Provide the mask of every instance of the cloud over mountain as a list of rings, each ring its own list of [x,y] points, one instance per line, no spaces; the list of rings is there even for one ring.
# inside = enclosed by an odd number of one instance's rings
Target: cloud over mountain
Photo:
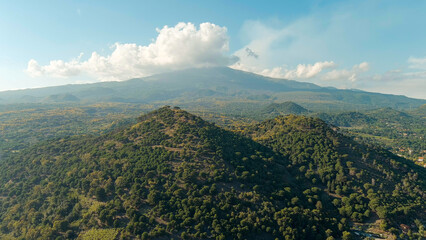
[[[292,69],[288,69],[288,68],[284,66],[280,67],[268,68],[263,69],[261,68],[250,66],[246,66],[240,63],[237,63],[231,66],[232,68],[240,70],[253,72],[262,75],[275,78],[294,79],[309,79],[315,77],[319,74],[326,69],[334,68],[337,65],[332,61],[324,61],[322,62],[317,62],[313,64],[298,64],[296,68]]]
[[[350,45],[362,49],[362,40],[359,36],[347,31],[348,27],[343,23],[346,18],[350,20],[359,19],[352,15],[344,16],[313,15],[283,24],[276,24],[266,21],[246,21],[241,30],[242,39],[247,42],[242,47],[234,52],[229,53],[229,39],[227,28],[210,23],[203,23],[197,26],[192,23],[179,23],[173,27],[166,26],[157,30],[158,35],[149,45],[139,45],[135,43],[115,43],[109,55],[96,52],[87,57],[82,54],[71,60],[53,60],[46,64],[42,64],[32,58],[28,63],[26,71],[29,76],[51,78],[61,82],[63,78],[69,78],[68,82],[78,82],[124,80],[156,74],[180,69],[216,66],[225,66],[270,77],[306,81],[323,86],[331,86],[341,88],[356,88],[373,91],[406,94],[421,98],[425,97],[423,89],[426,81],[426,58],[410,57],[406,63],[406,67],[399,67],[398,71],[378,70],[376,61],[370,57],[358,56],[353,61],[345,62],[339,54],[346,54]],[[358,29],[367,24],[354,23]],[[339,42],[334,36],[339,36]],[[80,76],[80,79],[71,77]]]
[[[345,69],[337,70],[333,70],[324,74],[321,79],[324,80],[350,80],[348,81],[353,82],[357,81],[357,78],[359,74],[365,72],[369,70],[369,65],[366,61],[361,63],[353,66],[351,70]]]
[[[179,23],[173,27],[164,26],[162,29],[157,29],[158,35],[156,39],[150,44],[146,46],[140,45],[133,43],[116,43],[113,47],[111,55],[103,56],[94,51],[87,60],[82,61],[82,55],[69,61],[57,60],[50,61],[48,65],[40,65],[36,60],[32,59],[28,62],[27,73],[31,76],[35,77],[40,76],[63,77],[75,76],[85,74],[89,75],[103,81],[108,80],[126,80],[132,78],[146,76],[166,71],[181,69],[185,68],[215,66],[227,66],[233,63],[236,59],[227,55],[229,48],[229,40],[226,27],[222,27],[211,23],[202,23],[198,27],[191,23]]]

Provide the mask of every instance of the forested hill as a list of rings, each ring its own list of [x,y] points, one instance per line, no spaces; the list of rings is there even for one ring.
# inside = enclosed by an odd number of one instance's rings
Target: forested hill
[[[410,112],[411,114],[419,116],[423,118],[426,118],[426,104],[421,105],[423,106],[418,107],[418,108],[411,111]]]
[[[425,128],[426,124],[426,118],[421,113],[421,108],[415,110],[410,112],[403,112],[389,108],[382,108],[361,112],[326,113],[321,113],[313,114],[313,116],[318,117],[330,124],[340,127],[344,130],[346,134],[352,136],[358,141],[369,145],[373,144],[381,146],[400,156],[402,156],[412,160],[417,161],[419,157],[423,157],[426,146],[425,138],[426,134]],[[417,162],[418,164],[423,166],[423,162]]]
[[[287,102],[279,103],[274,103],[270,104],[261,110],[260,113],[265,119],[270,118],[272,118],[281,115],[296,114],[296,115],[309,113],[309,110],[306,109],[299,105],[295,103],[290,101],[285,101]]]
[[[10,158],[2,160],[0,171],[0,239],[90,239],[95,236],[110,239],[320,239],[350,238],[351,221],[361,222],[377,215],[383,219],[383,229],[396,233],[400,223],[412,224],[415,218],[424,220],[425,172],[406,161],[379,149],[370,149],[342,136],[320,120],[295,116],[279,117],[234,133],[220,128],[178,108],[164,107],[140,117],[137,123],[97,137],[84,136],[70,137],[41,144],[22,151]]]
[[[384,229],[411,221],[416,218],[425,220],[425,201],[426,173],[425,169],[378,147],[370,147],[355,142],[339,133],[337,128],[331,129],[323,120],[301,116],[282,116],[254,125],[244,133],[263,145],[271,147],[274,151],[289,159],[288,169],[294,177],[302,183],[315,185],[332,195],[337,196],[333,203],[338,209],[341,215],[356,222],[362,222],[377,214],[379,218],[384,219],[383,224]]]
[[[285,169],[286,160],[265,147],[249,139],[217,127],[197,117],[179,109],[172,109],[165,107],[141,117],[136,125],[99,137],[74,137],[34,147],[5,163],[1,169],[0,180],[0,228],[3,237],[12,236],[28,239],[70,239],[101,232],[93,229],[109,229],[110,234],[117,234],[126,239],[138,237],[145,238],[172,237],[185,239],[190,238],[236,239],[240,238],[261,239],[280,238],[287,235],[293,239],[323,238],[327,235],[326,230],[330,229],[335,236],[339,237],[338,220],[328,217],[327,212],[319,212],[302,197],[301,189],[292,184],[292,178]]]

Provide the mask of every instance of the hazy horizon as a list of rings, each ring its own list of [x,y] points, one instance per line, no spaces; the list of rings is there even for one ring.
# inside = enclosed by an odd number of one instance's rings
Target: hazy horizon
[[[69,85],[90,84],[94,84],[99,83],[101,82],[93,80],[95,81],[91,82],[87,82],[83,83],[75,82],[77,83],[66,83],[58,85],[44,86],[38,86],[26,88],[21,88],[4,90],[0,90],[0,94],[2,92],[14,91],[25,90],[39,89],[49,87],[59,87]],[[356,88],[344,89],[346,88],[338,88],[331,86],[322,86],[320,87],[330,88],[334,88],[342,90],[346,90],[361,91],[375,93],[379,93],[381,92],[376,92],[358,89]],[[138,78],[141,79],[148,78],[153,76],[176,72],[174,71],[168,71],[170,72],[166,72],[155,74],[150,75]],[[104,82],[123,82],[135,79],[139,79],[137,78],[139,77],[123,80],[119,80],[101,81]],[[278,77],[273,77],[265,76],[267,77],[278,80],[287,80],[296,81],[291,79],[286,79]],[[264,76],[263,75],[243,70],[236,69],[232,69],[234,70],[241,71],[249,73],[252,73],[260,76]],[[410,97],[403,94],[383,93],[381,94],[389,94],[399,96],[401,96]],[[189,68],[187,69],[183,69],[177,71],[191,70],[196,68]],[[304,81],[300,81],[300,80],[296,82],[306,83],[310,83],[312,82]],[[411,97],[409,98],[418,99],[426,99],[424,98]],[[226,68],[230,68],[228,67],[223,67]],[[202,68],[197,68],[200,69],[204,69]],[[209,67],[204,67],[207,68]]]

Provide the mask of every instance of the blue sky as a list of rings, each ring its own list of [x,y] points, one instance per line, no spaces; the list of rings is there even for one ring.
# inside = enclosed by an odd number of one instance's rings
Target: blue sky
[[[56,85],[126,79],[187,67],[199,67],[216,65],[227,66],[268,76],[315,83],[320,85],[406,95],[419,98],[426,98],[426,13],[426,1],[269,1],[265,3],[258,1],[40,1],[0,1],[0,90],[38,87]]]

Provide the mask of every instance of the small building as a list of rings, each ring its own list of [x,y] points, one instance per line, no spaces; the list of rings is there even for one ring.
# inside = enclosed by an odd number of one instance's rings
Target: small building
[[[417,161],[419,162],[423,162],[424,161],[424,157],[419,157]]]

